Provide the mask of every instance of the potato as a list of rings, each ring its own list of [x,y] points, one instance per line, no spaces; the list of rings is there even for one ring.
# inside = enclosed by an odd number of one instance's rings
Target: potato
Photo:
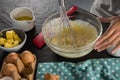
[[[23,51],[20,57],[25,66],[27,66],[35,60],[34,56],[33,56],[32,52],[31,52],[27,50],[26,50],[24,51]]]
[[[2,74],[5,76],[11,76],[13,71],[18,72],[17,69],[17,68],[14,64],[10,63],[6,63],[8,64],[5,64],[2,70]]]

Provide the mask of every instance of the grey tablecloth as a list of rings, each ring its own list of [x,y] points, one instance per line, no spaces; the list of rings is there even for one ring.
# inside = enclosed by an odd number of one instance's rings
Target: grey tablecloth
[[[10,18],[9,14],[13,9],[21,6],[25,6],[30,8],[34,11],[35,17],[36,18],[35,21],[35,30],[33,30],[27,33],[28,38],[26,43],[24,47],[21,50],[21,51],[27,49],[33,52],[37,55],[38,59],[39,62],[50,61],[61,61],[65,60],[70,61],[74,61],[71,59],[65,59],[61,57],[59,58],[55,56],[58,56],[54,54],[47,46],[41,49],[36,48],[33,44],[32,41],[33,37],[38,33],[41,31],[42,25],[45,19],[52,14],[59,10],[58,0],[0,0],[0,30],[5,29],[3,28],[15,27],[12,24],[12,22]],[[65,5],[67,10],[69,8],[73,5],[76,5],[80,7],[81,8],[88,10],[90,10],[90,7],[93,1],[94,0],[65,0]],[[107,55],[105,56],[105,53],[101,54],[102,52],[98,55],[99,54],[94,54],[98,52],[94,51],[93,50],[94,55],[92,54],[88,55],[88,57],[83,58],[79,59],[82,60],[95,57],[100,57],[104,56],[105,57],[110,57]],[[5,52],[4,52],[0,50],[0,62],[1,60],[0,64],[2,62],[2,58],[5,56]],[[75,58],[75,62],[80,60],[76,59]],[[105,25],[103,26],[107,26],[109,25]],[[48,56],[49,54],[49,58]]]
[[[36,20],[35,18],[35,20],[36,24],[35,24],[37,28],[37,32],[41,30],[42,23],[43,23],[46,18],[47,17],[58,10],[57,7],[58,9],[58,5],[57,0],[0,0],[0,30],[4,28],[7,28],[15,26],[11,24],[13,23],[12,22],[10,18],[9,14],[11,11],[12,10],[17,7],[24,6],[31,8],[34,12]]]
[[[69,61],[76,62],[85,60],[91,58],[96,58],[107,57],[111,57],[104,51],[100,53],[95,52],[97,51],[90,52],[92,53],[82,58],[76,59],[72,60],[74,59],[68,59],[61,57],[57,55],[53,52],[46,46],[41,49],[36,48],[33,44],[32,41],[33,37],[37,34],[35,33],[39,33],[41,30],[42,25],[45,19],[50,15],[54,13],[59,10],[58,0],[0,0],[0,30],[4,29],[5,28],[13,27],[12,22],[10,18],[9,14],[11,11],[12,10],[17,7],[22,6],[30,7],[34,12],[36,20],[35,18],[35,31],[34,29],[27,33],[28,38],[26,43],[22,49],[20,50],[22,51],[27,49],[31,51],[37,55],[38,61],[39,62],[57,61]],[[88,10],[90,10],[90,7],[93,1],[94,0],[65,0],[66,9],[70,8],[72,5],[76,5],[80,7],[81,8]],[[0,66],[2,63],[2,61],[4,57],[5,57],[7,53],[0,50]],[[104,26],[109,26],[105,24],[104,24]]]
[[[36,20],[35,19],[36,25],[35,23],[36,27],[36,32],[40,32],[41,31],[41,27],[45,19],[50,15],[59,10],[58,7],[58,0],[0,0],[0,30],[5,29],[3,28],[8,28],[14,26],[10,23],[12,23],[10,18],[9,15],[9,14],[11,11],[12,10],[17,7],[24,6],[31,8],[34,12]],[[65,0],[66,9],[67,8],[68,8],[73,5],[76,5],[85,9],[89,10],[91,5],[93,1],[94,0]]]
[[[58,10],[59,10],[58,8],[58,4],[57,0],[0,0],[0,30],[4,29],[5,28],[13,27],[11,20],[9,16],[10,11],[17,7],[22,6],[30,7],[34,11],[36,20],[35,21],[35,30],[33,30],[27,33],[28,38],[26,43],[22,49],[19,51],[21,52],[26,49],[31,51],[36,55],[37,59],[37,63],[50,62],[59,62],[63,61],[76,62],[84,61],[84,60],[96,58],[106,58],[111,57],[106,51],[100,52],[102,53],[96,53],[98,52],[93,50],[90,54],[89,54],[81,58],[73,59],[64,58],[57,55],[51,50],[46,46],[41,49],[36,48],[33,44],[32,41],[32,40],[36,33],[39,33],[41,30],[42,25],[44,21],[48,16],[52,14]],[[93,0],[65,0],[65,2],[67,9],[71,6],[74,5],[76,5],[84,9],[90,10],[88,9],[90,9],[90,5],[91,4]],[[0,65],[1,67],[4,57],[9,53],[4,52],[0,50]],[[109,26],[107,25],[103,24],[105,25],[103,26]],[[88,3],[90,2],[90,4]],[[87,5],[87,9],[86,7]]]

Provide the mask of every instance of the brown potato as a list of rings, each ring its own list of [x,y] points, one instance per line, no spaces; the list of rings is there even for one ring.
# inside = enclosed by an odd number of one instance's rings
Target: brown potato
[[[22,73],[24,71],[25,67],[23,63],[20,59],[19,57],[15,62],[15,64],[17,68],[19,73]]]
[[[27,51],[23,51],[21,55],[21,59],[25,66],[27,66],[31,63],[35,61],[33,60],[35,60],[33,55],[30,51],[26,50]]]
[[[13,71],[17,72],[17,69],[15,65],[11,63],[6,63],[8,64],[5,64],[2,71],[3,75],[7,76],[11,76],[11,75]]]
[[[7,63],[15,63],[15,62],[19,57],[17,53],[13,52],[11,53],[10,53],[7,55],[5,59]]]
[[[59,80],[59,76],[57,75],[53,75],[49,73],[46,73],[44,78],[46,78],[43,80]]]

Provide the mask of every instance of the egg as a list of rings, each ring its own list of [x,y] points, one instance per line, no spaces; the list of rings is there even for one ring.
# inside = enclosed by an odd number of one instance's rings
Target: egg
[[[13,52],[9,54],[8,54],[5,59],[7,63],[15,63],[15,59],[16,61],[19,57],[17,53]]]
[[[22,61],[25,66],[26,66],[32,62],[34,62],[34,57],[32,53],[33,52],[31,52],[27,50],[26,50],[22,52],[21,56],[20,56]]]
[[[28,80],[26,78],[22,78],[21,80]]]
[[[59,75],[55,75],[48,73],[47,72],[44,76],[44,80],[59,80],[60,76]]]
[[[1,79],[0,80],[13,80],[13,78],[8,76],[7,76],[5,77],[4,77]]]
[[[4,66],[2,70],[3,75],[7,76],[11,76],[11,75],[13,71],[17,72],[17,69],[15,65],[11,63],[6,63],[8,64],[4,64]]]

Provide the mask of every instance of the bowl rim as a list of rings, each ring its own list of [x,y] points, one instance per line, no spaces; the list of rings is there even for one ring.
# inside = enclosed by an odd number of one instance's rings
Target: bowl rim
[[[0,32],[0,33],[4,31],[11,30],[15,30],[15,29],[20,31],[23,32],[24,36],[25,36],[22,42],[18,45],[10,48],[6,48],[2,46],[0,46],[1,49],[5,49],[9,50],[14,49],[25,43],[27,39],[27,35],[26,34],[23,30],[16,28],[5,28],[7,29],[2,29]]]
[[[92,17],[97,20],[97,21],[100,26],[100,32],[95,40],[90,43],[87,45],[80,47],[75,48],[71,48],[71,50],[83,50],[81,51],[88,49],[90,45],[94,44],[100,37],[102,35],[103,29],[102,25],[99,19],[92,14],[82,11],[80,11]],[[52,17],[60,13],[58,12],[55,13],[51,15],[46,19],[45,20],[43,23],[42,28],[43,37],[45,38],[45,41],[48,45],[49,44],[49,42],[46,38],[47,38],[45,35],[46,31],[45,33],[44,25],[46,25],[47,21]],[[52,44],[51,45],[56,47],[53,48],[58,49],[59,49],[59,46]],[[67,49],[69,48],[65,48],[63,49]],[[49,47],[50,46],[48,46],[48,47]]]

